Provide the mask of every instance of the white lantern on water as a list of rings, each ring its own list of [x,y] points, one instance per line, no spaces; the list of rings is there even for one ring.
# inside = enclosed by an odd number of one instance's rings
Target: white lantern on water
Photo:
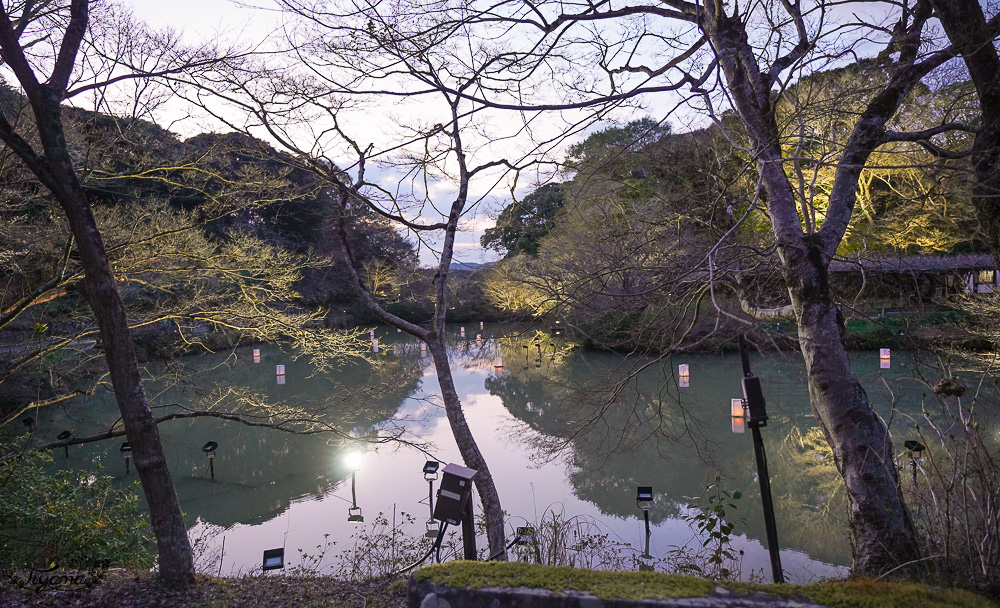
[[[254,350],[253,348],[253,362],[256,363],[260,363],[261,360],[260,349],[255,348]]]
[[[880,366],[881,369],[889,369],[891,366],[891,352],[889,348],[881,348],[879,352]]]
[[[732,432],[737,433],[744,433],[746,428],[745,423],[745,411],[743,405],[743,399],[739,398],[733,398],[731,401],[731,410]]]

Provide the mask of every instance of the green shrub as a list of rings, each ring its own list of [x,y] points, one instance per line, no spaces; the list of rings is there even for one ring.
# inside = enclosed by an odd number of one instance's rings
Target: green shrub
[[[48,454],[32,452],[0,460],[0,563],[13,570],[56,566],[83,570],[110,566],[151,567],[153,559],[147,548],[151,541],[148,524],[140,517],[136,484],[125,489],[114,488],[110,477],[97,472],[93,474],[73,471],[48,471],[46,465],[52,461]],[[9,453],[10,449],[0,444],[1,453]]]

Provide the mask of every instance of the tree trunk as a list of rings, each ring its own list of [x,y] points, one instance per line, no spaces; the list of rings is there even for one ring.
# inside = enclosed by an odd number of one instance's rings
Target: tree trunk
[[[490,471],[467,423],[458,394],[455,387],[444,341],[444,335],[436,332],[428,342],[428,347],[432,355],[445,406],[446,414],[462,458],[466,466],[477,471],[474,481],[478,490],[486,518],[486,528],[489,547],[489,555],[505,561],[507,557],[505,548],[504,523],[500,499]]]
[[[811,248],[785,248],[782,254],[785,276],[798,326],[800,347],[806,366],[811,407],[831,449],[837,468],[844,480],[848,497],[848,522],[850,529],[853,577],[874,577],[920,557],[915,530],[902,499],[889,431],[872,408],[865,392],[850,366],[849,358],[841,340],[842,321],[827,286],[827,266],[818,243]]]
[[[987,23],[982,7],[977,0],[931,0],[937,15],[948,37],[961,53],[977,92],[981,114],[979,129],[974,140],[972,158],[976,179],[973,189],[973,201],[979,222],[995,260],[1000,261],[1000,75],[1000,55],[993,43],[997,27]]]
[[[150,520],[157,544],[160,579],[171,587],[186,588],[194,584],[194,564],[180,505],[162,447],[157,425],[147,403],[124,307],[114,283],[114,279],[96,223],[81,191],[65,193],[58,199],[66,214],[75,237],[85,271],[82,293],[93,311],[98,324],[115,395],[130,445],[136,470],[148,505]]]
[[[833,453],[837,468],[844,480],[848,497],[848,519],[852,548],[852,577],[876,576],[919,557],[916,533],[902,498],[889,431],[872,408],[852,368],[841,338],[841,319],[828,285],[828,265],[842,238],[854,205],[858,178],[889,118],[913,84],[903,79],[872,98],[849,139],[839,162],[826,218],[820,232],[805,233],[799,217],[794,190],[786,174],[774,104],[771,75],[760,69],[739,16],[729,17],[708,2],[703,25],[719,59],[736,111],[746,126],[763,187],[784,278],[798,326],[800,345],[806,368],[812,409]]]
[[[157,543],[160,579],[172,587],[185,588],[194,584],[194,566],[181,509],[162,448],[157,426],[146,399],[124,306],[116,289],[114,277],[98,227],[73,166],[62,127],[58,96],[44,89],[35,96],[42,102],[33,106],[45,157],[29,156],[29,164],[63,208],[76,241],[85,273],[82,293],[95,314],[115,395],[130,444],[135,465],[148,505],[151,523]]]

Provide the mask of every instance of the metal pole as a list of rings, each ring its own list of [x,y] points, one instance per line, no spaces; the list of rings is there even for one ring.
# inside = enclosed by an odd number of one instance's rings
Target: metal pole
[[[429,486],[429,496],[428,501],[431,519],[433,519],[433,480],[428,480]]]
[[[750,423],[762,503],[772,573],[775,583],[783,583],[784,581],[780,557],[771,491],[766,456],[758,423]]]
[[[760,431],[760,426],[766,425],[767,416],[763,415],[760,419],[755,419],[751,416],[747,416],[747,424],[751,429],[755,460],[757,469],[770,560],[773,578],[775,583],[784,583],[777,536],[776,525],[766,455]],[[744,378],[754,378],[750,368],[747,343],[744,334],[739,334],[739,349]],[[760,412],[764,411],[763,399],[758,393]],[[744,381],[744,390],[746,394],[746,382]],[[744,407],[750,405],[744,402]]]
[[[215,479],[214,470],[214,458],[209,458],[210,468],[211,479],[213,480]]]
[[[474,517],[471,495],[466,502],[465,512],[462,521],[463,546],[464,550],[464,559],[471,561],[477,560],[476,540],[475,536]]]
[[[352,492],[352,507],[355,508],[357,507],[356,500],[356,472],[352,472],[352,487],[351,485]]]
[[[650,529],[649,518],[649,514],[648,510],[643,510],[645,525],[645,548],[644,553],[642,557],[646,558],[650,558],[652,557],[649,550],[649,546],[651,534]]]

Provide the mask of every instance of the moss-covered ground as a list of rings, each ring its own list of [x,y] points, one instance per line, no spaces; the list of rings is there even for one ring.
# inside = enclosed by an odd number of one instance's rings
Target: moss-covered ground
[[[736,582],[717,582],[689,576],[647,572],[628,572],[594,571],[564,567],[551,567],[520,563],[452,562],[421,568],[415,575],[418,580],[429,580],[458,588],[507,587],[524,587],[545,589],[559,593],[569,590],[583,591],[602,599],[620,598],[637,600],[699,597],[712,594],[720,586],[732,593],[743,594],[764,593],[780,597],[801,598],[834,608],[999,608],[999,604],[965,590],[935,588],[911,583],[860,581],[845,581],[816,583],[805,585],[773,585]]]

